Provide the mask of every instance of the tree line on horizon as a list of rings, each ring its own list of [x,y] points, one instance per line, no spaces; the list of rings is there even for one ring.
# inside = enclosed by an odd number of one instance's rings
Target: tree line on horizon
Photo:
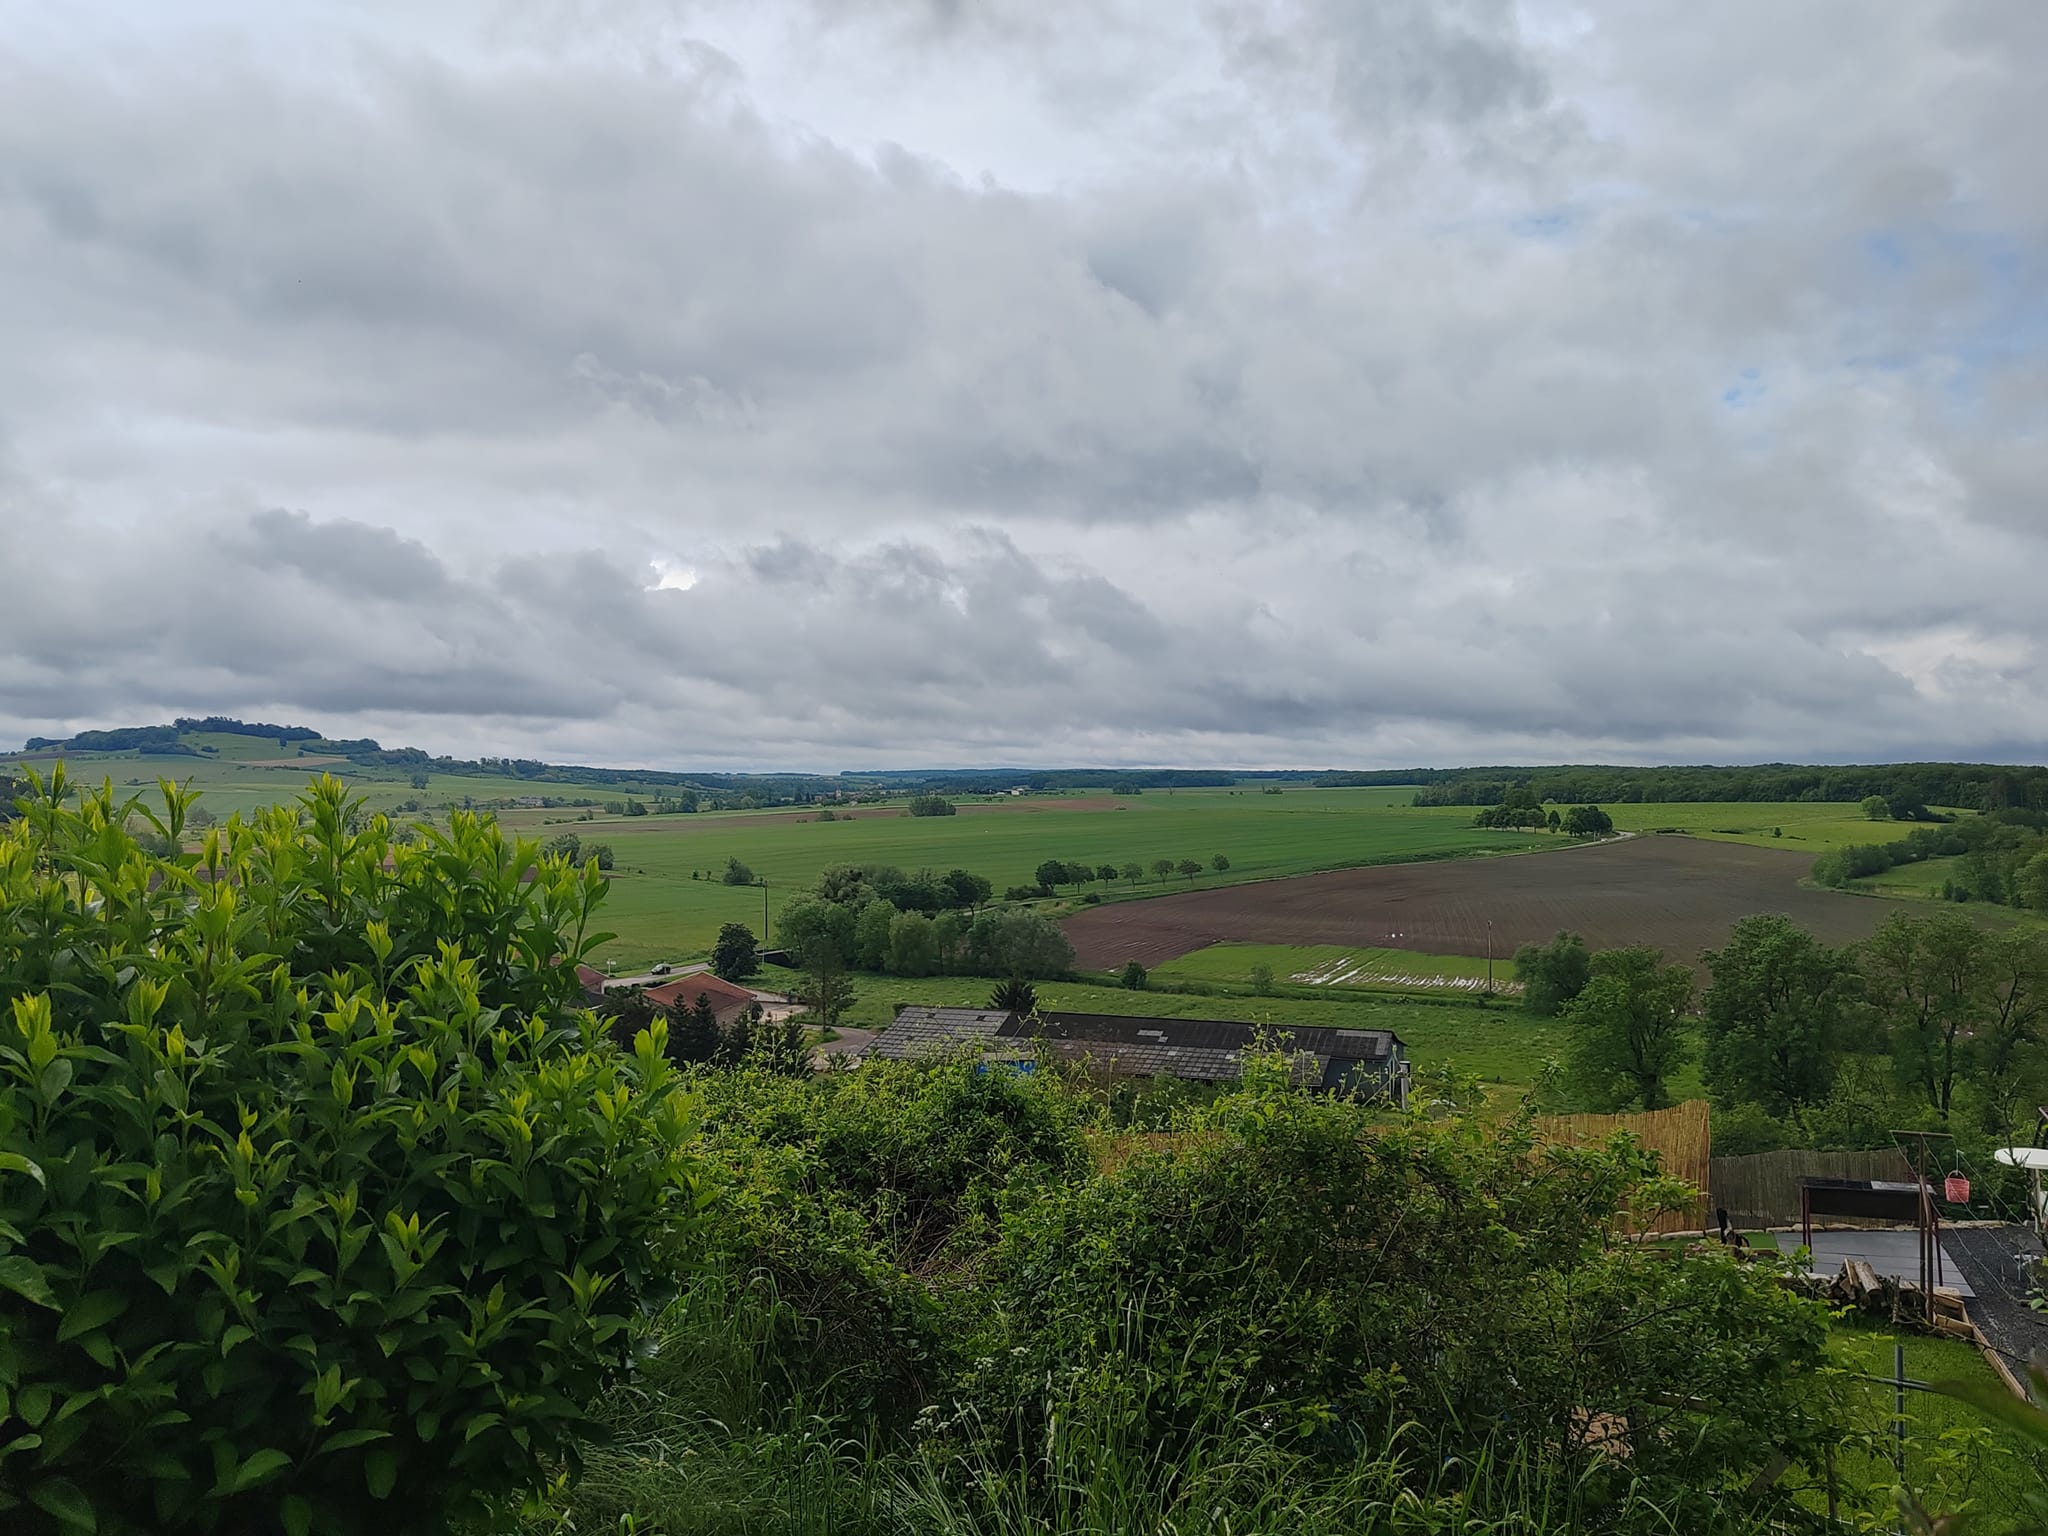
[[[1910,808],[1947,807],[1980,812],[2016,808],[2048,812],[2048,767],[1983,764],[1910,763],[1829,767],[1793,765],[1651,767],[1633,766],[1588,766],[1477,768],[1426,772],[1403,782],[1420,783],[1411,803],[1417,806],[1490,806],[1503,804],[1512,791],[1527,791],[1540,803],[1835,802],[1858,803],[1875,796],[1909,809],[1900,819],[1913,819]],[[1320,783],[1385,783],[1381,775],[1331,775]]]

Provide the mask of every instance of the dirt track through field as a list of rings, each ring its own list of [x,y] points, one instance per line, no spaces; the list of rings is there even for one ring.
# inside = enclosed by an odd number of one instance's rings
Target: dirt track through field
[[[1755,912],[1782,912],[1827,942],[1841,944],[1868,936],[1892,911],[1915,910],[1915,904],[1800,887],[1812,861],[1808,855],[1673,836],[1642,836],[1616,842],[1515,856],[1384,866],[1324,873],[1108,905],[1082,912],[1063,923],[1082,967],[1108,971],[1134,959],[1151,966],[1216,942],[1382,946],[1436,954],[1508,957],[1523,942],[1545,942],[1562,928],[1580,933],[1593,949],[1648,943],[1685,962],[1724,942],[1735,920]]]

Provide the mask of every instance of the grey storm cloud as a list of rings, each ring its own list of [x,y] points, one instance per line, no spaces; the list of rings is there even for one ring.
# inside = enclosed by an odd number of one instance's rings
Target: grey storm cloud
[[[1726,6],[1695,26],[1630,3],[1275,0],[1228,6],[537,0],[326,10],[222,1],[199,18],[95,4],[38,13],[0,59],[0,360],[0,737],[221,710],[434,746],[590,761],[814,766],[991,760],[1288,763],[2047,755],[2048,194],[2033,162],[2048,109],[2030,74],[2044,23],[2026,0]]]

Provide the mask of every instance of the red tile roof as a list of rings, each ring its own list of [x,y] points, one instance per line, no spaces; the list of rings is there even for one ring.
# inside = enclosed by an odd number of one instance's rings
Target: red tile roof
[[[644,997],[657,1006],[691,1008],[699,995],[706,995],[714,1012],[721,1013],[732,1007],[745,1005],[755,1001],[752,993],[744,988],[723,980],[707,971],[693,974],[647,989]]]

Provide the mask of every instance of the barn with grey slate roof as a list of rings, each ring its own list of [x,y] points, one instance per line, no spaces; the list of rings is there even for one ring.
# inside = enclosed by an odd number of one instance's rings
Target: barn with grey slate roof
[[[1260,1027],[1236,1021],[1166,1018],[1044,1011],[1028,1016],[988,1009],[905,1006],[862,1054],[888,1059],[908,1059],[964,1048],[1015,1059],[1041,1049],[1109,1077],[1171,1076],[1204,1083],[1233,1082],[1242,1075],[1244,1053],[1258,1037]],[[1282,1046],[1293,1054],[1296,1081],[1305,1087],[1391,1097],[1405,1105],[1409,1073],[1403,1042],[1390,1031],[1301,1026],[1280,1031]]]

